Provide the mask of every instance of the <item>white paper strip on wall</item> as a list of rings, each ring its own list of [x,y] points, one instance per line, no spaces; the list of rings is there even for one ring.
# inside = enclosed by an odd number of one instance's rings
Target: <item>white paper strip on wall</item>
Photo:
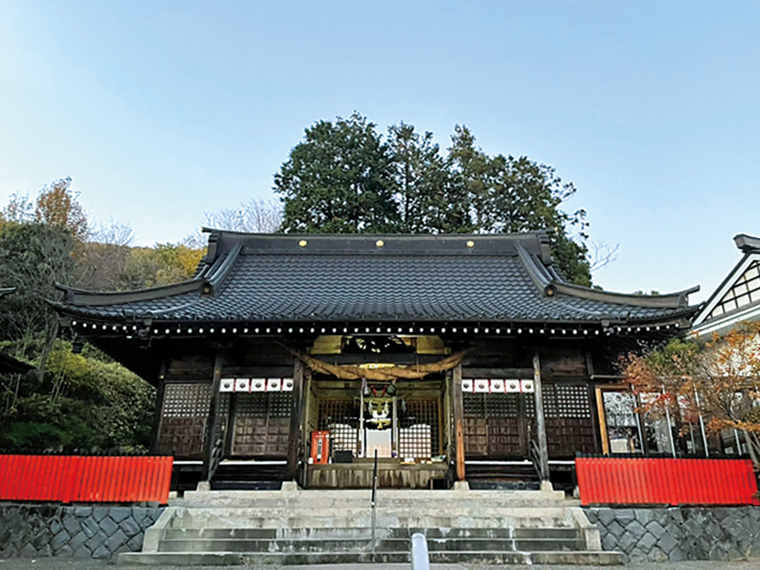
[[[475,392],[482,393],[487,393],[489,390],[489,380],[483,379],[477,379],[474,381],[475,385]]]
[[[246,378],[239,378],[235,380],[235,392],[248,392],[250,385],[250,380]]]
[[[533,393],[534,391],[534,384],[533,380],[521,380],[521,389],[523,393]]]
[[[468,393],[474,392],[473,391],[474,387],[473,385],[473,381],[470,379],[463,379],[462,382],[462,391]]]
[[[504,393],[505,388],[503,379],[491,379],[490,382],[490,393]]]
[[[281,378],[268,378],[267,383],[266,391],[268,392],[277,391],[281,391],[282,382]]]
[[[235,384],[235,379],[229,378],[223,378],[220,382],[220,392],[233,392]]]
[[[506,393],[520,393],[520,381],[512,379],[513,380],[505,380],[505,389]]]
[[[266,379],[259,378],[255,378],[250,380],[250,392],[264,392],[266,389]]]
[[[294,386],[293,379],[289,378],[284,378],[286,379],[282,379],[282,390],[285,391],[292,391]]]

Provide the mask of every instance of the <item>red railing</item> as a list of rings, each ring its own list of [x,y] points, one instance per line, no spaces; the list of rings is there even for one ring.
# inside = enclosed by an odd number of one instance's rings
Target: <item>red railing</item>
[[[613,505],[759,505],[757,481],[751,460],[745,459],[693,459],[610,457],[587,458],[579,457],[576,461],[576,473],[582,505],[600,504]]]
[[[163,504],[168,502],[173,460],[172,456],[64,456],[30,455],[0,455],[0,500],[27,501],[52,501],[65,503],[82,502],[157,502]]]

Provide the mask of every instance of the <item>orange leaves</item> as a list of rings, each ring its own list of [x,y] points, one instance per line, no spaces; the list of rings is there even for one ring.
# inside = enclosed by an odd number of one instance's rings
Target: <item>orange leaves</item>
[[[700,345],[691,341],[673,340],[665,347],[640,354],[629,354],[620,360],[619,368],[635,393],[639,394],[643,411],[655,414],[679,414],[683,421],[692,422],[701,415],[712,432],[728,427],[760,433],[760,327],[760,323],[742,323],[723,337],[714,336],[708,343]]]
[[[36,199],[35,218],[38,222],[54,227],[67,229],[77,240],[82,240],[87,236],[88,228],[88,223],[85,211],[77,200],[77,196],[71,189],[71,178],[65,178],[54,182],[42,190]]]

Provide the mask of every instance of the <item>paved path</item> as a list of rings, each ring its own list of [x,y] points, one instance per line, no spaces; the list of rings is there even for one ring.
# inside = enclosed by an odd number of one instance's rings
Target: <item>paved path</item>
[[[112,566],[103,561],[87,560],[83,561],[60,558],[41,558],[37,559],[0,559],[0,570],[116,570],[120,568],[135,570],[139,568],[145,570],[185,570],[189,567],[163,566]],[[617,567],[623,570],[757,570],[760,566],[760,560],[735,562],[719,561],[693,561],[670,563],[633,564]],[[410,570],[410,564],[397,564],[377,565],[355,564],[356,565],[302,566],[277,567],[273,566],[243,566],[231,567],[243,570]],[[432,564],[430,570],[510,570],[525,569],[525,566],[437,564]],[[602,570],[597,566],[553,566],[533,565],[530,570]],[[191,568],[205,570],[220,570],[220,567],[205,567],[197,566]]]

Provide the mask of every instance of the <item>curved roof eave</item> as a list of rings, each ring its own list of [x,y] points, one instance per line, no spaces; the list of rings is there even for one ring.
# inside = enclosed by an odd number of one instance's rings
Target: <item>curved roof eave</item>
[[[236,260],[242,249],[242,244],[236,244],[229,253],[219,257],[210,265],[205,265],[194,278],[178,283],[131,291],[115,292],[97,292],[79,289],[59,283],[55,283],[56,288],[63,291],[66,295],[67,306],[98,306],[115,305],[166,298],[187,293],[196,292],[210,294],[226,279],[234,265]]]

